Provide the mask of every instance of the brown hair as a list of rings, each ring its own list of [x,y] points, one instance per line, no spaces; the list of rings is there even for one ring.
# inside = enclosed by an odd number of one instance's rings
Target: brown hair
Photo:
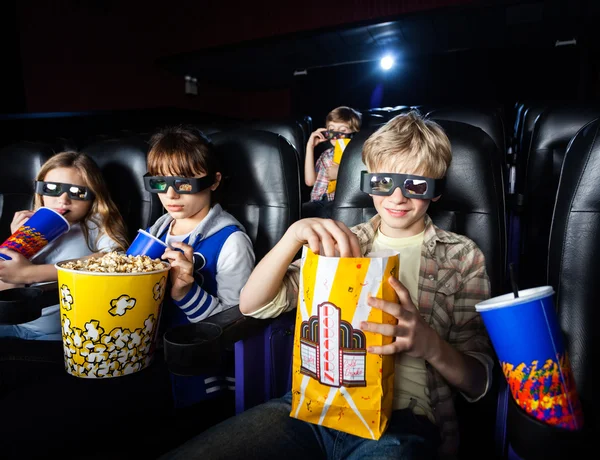
[[[191,127],[177,126],[164,128],[153,136],[150,141],[150,149],[147,160],[148,174],[153,175],[172,175],[184,177],[193,177],[200,174],[213,175],[219,171],[219,166],[210,141],[198,130]]]
[[[121,249],[125,250],[128,245],[124,221],[110,195],[100,169],[93,159],[84,153],[68,151],[56,154],[44,163],[37,176],[37,181],[43,181],[48,172],[57,168],[72,168],[76,169],[84,181],[84,185],[90,189],[95,195],[92,205],[83,220],[84,225],[81,226],[84,236],[91,251],[95,251],[88,240],[89,236],[89,230],[87,224],[91,220],[100,230],[104,230],[109,237],[119,244]],[[35,194],[35,205],[36,209],[43,205],[43,195]],[[94,245],[102,235],[100,231]]]
[[[326,116],[325,125],[331,122],[338,123],[346,123],[350,127],[353,132],[358,132],[361,127],[362,118],[362,114],[354,109],[346,106],[341,106],[334,109]]]
[[[362,158],[369,171],[386,172],[397,172],[417,174],[436,179],[444,177],[452,159],[451,147],[449,139],[441,127],[433,121],[422,117],[418,112],[412,111],[405,114],[398,115],[381,127],[367,139],[363,147]]]

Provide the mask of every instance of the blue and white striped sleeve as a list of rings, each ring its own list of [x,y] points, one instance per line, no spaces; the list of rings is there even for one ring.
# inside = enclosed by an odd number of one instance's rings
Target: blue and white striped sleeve
[[[211,315],[217,308],[220,302],[218,298],[209,294],[196,283],[194,283],[188,293],[179,301],[173,299],[174,304],[179,307],[186,316],[190,322],[194,323],[202,320]]]

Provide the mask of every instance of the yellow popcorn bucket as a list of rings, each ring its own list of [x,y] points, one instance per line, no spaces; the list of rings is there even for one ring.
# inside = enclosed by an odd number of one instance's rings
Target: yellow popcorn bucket
[[[60,266],[68,260],[57,264],[63,346],[66,371],[73,376],[90,379],[115,377],[131,374],[145,368],[152,362],[162,303],[164,296],[169,267],[155,271],[143,273],[103,273],[69,269]]]

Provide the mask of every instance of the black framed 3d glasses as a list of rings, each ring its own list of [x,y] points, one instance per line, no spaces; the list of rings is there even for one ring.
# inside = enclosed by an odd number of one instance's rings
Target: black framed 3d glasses
[[[323,136],[324,135],[326,139],[331,140],[343,139],[344,138],[352,139],[355,133],[353,132],[347,133],[338,131],[328,130],[323,132]]]
[[[88,187],[72,184],[44,181],[36,181],[35,188],[36,193],[46,196],[58,197],[67,192],[68,197],[73,200],[90,201],[94,199],[95,195]]]
[[[439,179],[434,179],[417,175],[388,173],[369,173],[366,171],[361,171],[361,190],[366,193],[373,195],[386,196],[392,195],[397,187],[400,187],[403,195],[408,198],[425,199],[432,199],[442,194],[443,189],[445,182],[445,178]]]
[[[175,176],[150,176],[148,173],[143,176],[145,188],[149,193],[166,193],[169,187],[173,187],[176,193],[181,194],[191,194],[198,193],[208,188],[214,184],[215,180],[215,176],[213,175],[200,178],[190,178]]]

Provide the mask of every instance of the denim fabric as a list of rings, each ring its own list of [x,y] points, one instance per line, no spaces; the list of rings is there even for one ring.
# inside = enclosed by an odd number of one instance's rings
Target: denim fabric
[[[246,459],[250,458],[265,459],[295,459],[316,458],[337,460],[346,459],[435,459],[440,439],[437,427],[425,417],[415,415],[407,409],[394,412],[388,429],[378,441],[361,438],[353,435],[301,421],[290,417],[291,405],[291,391],[282,398],[272,400],[229,419],[197,436],[173,451],[161,457],[162,460],[173,459]]]

